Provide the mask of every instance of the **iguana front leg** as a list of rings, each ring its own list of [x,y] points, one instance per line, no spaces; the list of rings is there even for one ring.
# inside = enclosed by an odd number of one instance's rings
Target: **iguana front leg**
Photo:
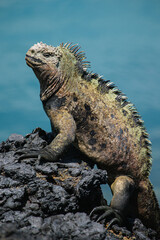
[[[59,110],[55,111],[51,110],[47,113],[51,121],[51,124],[58,133],[51,143],[36,153],[34,152],[26,154],[24,154],[19,158],[20,160],[26,158],[34,157],[38,157],[39,160],[43,159],[47,161],[55,161],[58,157],[64,150],[67,146],[73,142],[75,138],[76,126],[76,124],[71,114],[70,114],[65,110]]]
[[[127,216],[131,214],[131,212],[130,211],[134,209],[131,206],[131,198],[135,189],[135,185],[134,180],[127,176],[120,176],[118,177],[117,177],[113,183],[112,182],[111,188],[113,195],[110,206],[101,206],[93,209],[93,210],[90,215],[92,216],[95,213],[100,211],[101,212],[105,211],[104,212],[98,219],[97,221],[100,221],[104,219],[107,221],[105,222],[109,222],[109,226],[110,226],[115,223],[122,225],[124,222]]]

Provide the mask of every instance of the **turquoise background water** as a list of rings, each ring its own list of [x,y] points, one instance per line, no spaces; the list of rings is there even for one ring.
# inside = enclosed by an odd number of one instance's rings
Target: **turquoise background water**
[[[136,106],[142,117],[148,130],[153,146],[153,166],[150,178],[155,188],[157,195],[160,201],[160,95],[160,0],[154,0],[69,0],[0,0],[0,140],[6,140],[11,133],[17,133],[25,135],[38,126],[50,132],[50,126],[49,121],[44,112],[39,97],[39,84],[31,69],[27,67],[24,60],[26,51],[35,43],[41,41],[56,46],[63,42],[68,42],[79,43],[86,54],[88,60],[91,61],[91,70],[104,76],[105,79],[111,79],[129,98]]]

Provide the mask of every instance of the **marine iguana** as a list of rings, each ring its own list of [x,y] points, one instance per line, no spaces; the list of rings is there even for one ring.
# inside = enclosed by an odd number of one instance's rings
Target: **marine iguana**
[[[32,68],[40,83],[40,98],[43,104],[44,109],[51,122],[52,131],[57,134],[51,143],[37,153],[25,154],[19,158],[36,157],[50,161],[56,161],[58,157],[62,154],[66,147],[72,143],[92,161],[100,168],[107,170],[108,176],[108,183],[113,194],[110,207],[100,207],[99,209],[105,208],[105,213],[98,218],[100,220],[113,214],[113,222],[121,223],[123,218],[128,217],[134,217],[138,216],[146,226],[150,227],[160,232],[160,212],[157,200],[151,184],[148,178],[151,166],[151,145],[143,122],[136,109],[132,103],[128,101],[126,96],[111,82],[103,79],[99,75],[88,71],[89,62],[85,60],[86,58],[83,51],[79,51],[80,47],[69,43],[61,45],[57,47],[50,46],[40,42],[31,47],[26,54],[26,63]]]

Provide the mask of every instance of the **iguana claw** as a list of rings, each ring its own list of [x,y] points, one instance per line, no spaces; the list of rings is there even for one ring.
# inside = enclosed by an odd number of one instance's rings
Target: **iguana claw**
[[[38,158],[38,151],[34,150],[26,151],[28,150],[18,150],[20,151],[15,151],[17,152],[13,155],[18,155],[18,160],[21,160],[29,158]]]
[[[19,159],[17,160],[21,160],[20,161],[24,159],[33,158],[37,158],[38,160],[42,160],[54,162],[55,160],[55,155],[51,148],[48,146],[46,146],[46,147],[40,150],[31,150],[30,152],[24,151],[18,151],[17,150],[16,155],[19,154],[17,155],[23,154],[17,158]]]
[[[100,206],[95,208],[91,211],[90,216],[91,217],[96,213],[102,211],[106,211],[103,214],[98,217],[97,222],[100,222],[105,219],[105,222],[108,222],[109,224],[107,227],[107,229],[111,227],[112,225],[117,224],[121,226],[124,222],[124,220],[120,212],[116,210],[115,211],[112,207],[106,206]]]

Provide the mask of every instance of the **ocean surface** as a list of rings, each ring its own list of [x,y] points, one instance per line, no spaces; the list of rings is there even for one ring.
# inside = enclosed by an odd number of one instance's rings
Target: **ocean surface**
[[[41,41],[51,45],[57,46],[62,42],[69,42],[78,43],[86,53],[87,58],[91,63],[91,70],[100,74],[114,82],[128,97],[135,105],[140,113],[144,121],[152,142],[153,160],[153,165],[150,177],[160,202],[160,0],[136,0],[132,1],[124,0],[50,0],[0,0],[0,141],[6,140],[10,134],[16,133],[25,135],[38,126],[50,132],[50,123],[43,110],[39,97],[39,83],[32,71],[25,63],[25,55],[27,50],[34,44]]]

